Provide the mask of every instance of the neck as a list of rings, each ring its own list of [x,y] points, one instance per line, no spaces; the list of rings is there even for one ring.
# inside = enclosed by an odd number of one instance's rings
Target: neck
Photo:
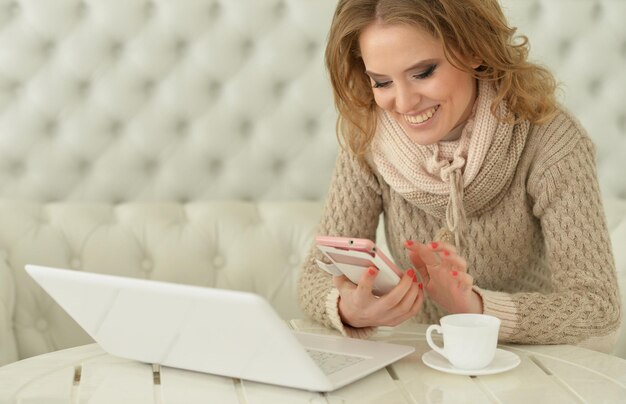
[[[441,141],[453,141],[457,140],[461,137],[463,130],[464,126],[468,122],[464,121],[451,130]]]

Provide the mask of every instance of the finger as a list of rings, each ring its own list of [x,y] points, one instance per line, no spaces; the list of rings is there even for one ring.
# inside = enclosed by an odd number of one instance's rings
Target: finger
[[[465,259],[455,253],[451,253],[446,250],[441,250],[442,262],[442,266],[451,268],[449,269],[456,270],[462,272],[467,272],[467,263]]]
[[[397,306],[402,300],[405,296],[407,292],[416,281],[416,276],[414,270],[408,269],[404,274],[401,279],[401,280],[391,291],[381,298],[380,304],[389,310]]]
[[[411,318],[417,315],[422,306],[424,298],[423,290],[417,287],[412,288],[412,292],[406,301],[402,303],[403,305],[402,310],[398,310],[399,315],[391,319],[389,323],[393,326],[398,325]]]
[[[352,289],[356,289],[356,285],[346,276],[344,275],[340,275],[342,276],[333,276],[333,283],[339,292],[340,295],[345,294],[346,291]]]
[[[427,282],[429,278],[428,272],[426,266],[423,262],[418,252],[411,250],[408,251],[408,256],[416,271],[419,275],[422,282]]]
[[[450,276],[454,279],[456,280],[457,284],[456,286],[463,291],[465,291],[472,288],[473,286],[473,277],[470,275],[466,273],[455,271],[450,271]]]
[[[356,288],[357,293],[358,293],[362,296],[364,296],[372,294],[373,287],[376,277],[378,274],[378,269],[373,266],[367,268],[362,275]]]
[[[410,258],[411,262],[416,269],[425,268],[426,264],[422,260],[419,253],[416,249],[417,243],[411,240],[406,240],[403,246],[407,249],[409,258]]]
[[[439,265],[441,261],[440,257],[437,250],[439,248],[439,244],[435,242],[427,244],[415,243],[415,251],[419,254],[421,259],[425,265],[428,270]]]
[[[458,277],[459,279],[459,286],[461,290],[465,291],[472,288],[473,286],[473,277],[470,275],[466,273],[459,273]]]
[[[441,241],[434,241],[430,243],[429,242],[428,246],[435,251],[439,252],[445,250],[446,250],[454,254],[457,254],[457,250],[455,246],[454,245],[447,242]]]

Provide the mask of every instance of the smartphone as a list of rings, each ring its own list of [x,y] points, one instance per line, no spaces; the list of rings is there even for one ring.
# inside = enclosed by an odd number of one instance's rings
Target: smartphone
[[[379,271],[373,286],[373,293],[379,295],[386,294],[398,284],[403,274],[392,261],[376,246],[374,242],[368,239],[327,236],[316,236],[316,246],[332,264],[327,264],[318,260],[317,264],[325,271],[335,276],[346,275],[353,283],[358,284],[364,272],[371,266],[375,266]]]

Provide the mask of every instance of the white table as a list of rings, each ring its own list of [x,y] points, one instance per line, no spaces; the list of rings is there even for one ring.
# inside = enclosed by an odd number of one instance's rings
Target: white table
[[[39,404],[65,404],[82,403],[97,404],[152,403],[156,404],[233,403],[385,403],[521,403],[525,404],[586,402],[593,403],[609,403],[626,402],[626,360],[585,349],[566,345],[552,346],[532,346],[504,345],[500,347],[514,352],[523,359],[518,367],[502,374],[476,377],[452,375],[430,369],[421,362],[421,355],[429,350],[424,339],[425,325],[410,324],[394,329],[381,329],[374,339],[416,346],[416,353],[357,382],[331,393],[321,394],[170,368],[161,368],[111,356],[94,344],[51,353],[23,360],[0,368],[0,403]],[[307,321],[295,320],[290,323],[294,329],[323,333],[333,333]]]

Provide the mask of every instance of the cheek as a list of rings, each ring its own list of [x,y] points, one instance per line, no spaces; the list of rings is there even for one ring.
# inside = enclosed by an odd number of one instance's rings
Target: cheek
[[[377,105],[384,110],[391,110],[393,101],[389,91],[374,91],[374,99]]]

